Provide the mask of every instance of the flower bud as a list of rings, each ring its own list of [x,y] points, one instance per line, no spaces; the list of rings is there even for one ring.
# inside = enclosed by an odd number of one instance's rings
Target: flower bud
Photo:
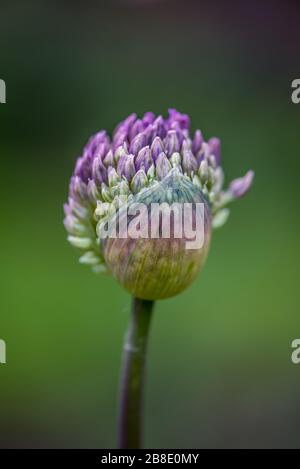
[[[149,146],[145,147],[139,151],[135,159],[135,165],[137,170],[142,169],[146,172],[147,172],[153,162],[150,149]]]
[[[105,156],[103,159],[103,163],[107,169],[110,166],[112,166],[114,161],[113,151],[111,149]]]
[[[161,180],[165,177],[166,177],[169,172],[171,168],[171,165],[168,159],[165,154],[165,153],[161,152],[156,161],[156,171],[157,177],[160,181]]]
[[[156,137],[153,141],[151,147],[151,151],[154,161],[156,161],[156,160],[160,154],[164,152],[164,148],[162,140],[161,141],[160,137]]]
[[[211,137],[213,138],[209,139],[208,144],[210,152],[210,154],[214,155],[217,165],[220,165],[221,161],[221,144],[219,139],[215,137]]]
[[[254,176],[254,172],[252,171],[248,171],[244,177],[240,178],[238,178],[232,181],[229,187],[229,190],[232,194],[234,198],[238,198],[243,196],[249,189],[252,183],[253,178]]]
[[[224,190],[224,176],[221,164],[221,153],[220,140],[214,136],[206,142],[199,129],[191,137],[189,116],[170,108],[167,118],[148,112],[140,119],[134,113],[117,125],[111,139],[105,131],[100,131],[91,137],[77,160],[69,188],[68,202],[64,205],[65,217],[64,222],[69,242],[80,250],[80,262],[91,265],[94,271],[99,272],[108,268],[124,287],[140,298],[155,299],[167,297],[177,293],[189,285],[204,263],[210,240],[211,220],[213,216],[213,228],[224,224],[228,217],[227,205],[247,192],[252,184],[254,172],[250,171],[242,178],[236,179]],[[140,215],[140,221],[151,219],[151,203],[183,206],[193,203],[188,219],[194,223],[198,220],[197,203],[203,204],[204,243],[202,247],[187,249],[187,236],[178,220],[177,227],[182,228],[185,236],[175,236],[174,229],[168,237],[130,237],[103,240],[99,234],[105,231],[105,224],[112,221],[119,213],[124,217],[125,207],[133,209],[136,203],[143,203],[147,208]],[[159,234],[163,228],[158,219],[155,224]],[[130,219],[126,219],[126,226],[131,227],[132,214]],[[176,211],[171,210],[172,217],[176,219]]]
[[[132,180],[131,183],[131,188],[133,193],[136,194],[148,184],[148,179],[143,169],[140,169],[135,175]]]
[[[180,143],[179,139],[175,130],[170,130],[167,135],[165,145],[165,149],[168,156],[170,156],[174,153],[179,151],[180,149]]]
[[[127,206],[121,206],[117,214],[120,226],[125,224],[128,231],[133,219],[128,216],[130,209],[138,204],[143,204],[145,211],[139,219],[139,224],[147,226],[146,237],[133,238],[129,236],[125,236],[119,231],[116,236],[106,238],[101,241],[105,262],[112,275],[133,295],[142,299],[155,300],[174,296],[189,286],[204,265],[209,247],[211,232],[211,219],[209,207],[200,189],[193,184],[190,180],[176,169],[173,169],[162,181],[135,195]],[[177,221],[180,225],[182,235],[178,237],[174,235],[179,226],[175,224],[175,215],[172,211],[173,203],[175,207],[184,209],[185,204],[192,207],[190,214],[195,222],[197,204],[203,205],[203,216],[201,220],[204,236],[202,245],[190,250],[187,245],[188,240],[184,225],[184,216],[179,217]],[[152,204],[159,205],[166,204],[167,211],[154,221]],[[169,236],[162,237],[163,223],[174,220],[174,225],[170,224]],[[157,235],[151,237],[152,232]]]
[[[208,176],[208,165],[206,160],[203,160],[200,164],[199,173],[200,179],[203,184],[205,184],[207,182]]]
[[[143,133],[139,133],[133,140],[130,146],[130,153],[135,154],[139,152],[146,144],[147,140],[146,141],[146,137]]]

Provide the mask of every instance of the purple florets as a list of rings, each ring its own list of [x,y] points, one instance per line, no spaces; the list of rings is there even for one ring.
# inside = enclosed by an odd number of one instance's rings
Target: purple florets
[[[214,156],[216,165],[220,165],[220,140],[212,137],[206,144],[203,139],[200,129],[196,131],[192,139],[189,134],[190,119],[186,114],[182,114],[174,109],[170,109],[168,118],[157,117],[151,112],[147,112],[142,119],[138,119],[136,114],[132,114],[119,124],[114,131],[112,141],[105,131],[101,131],[90,138],[84,149],[83,154],[78,160],[75,168],[74,175],[79,177],[87,184],[90,178],[99,184],[108,182],[108,168],[115,166],[119,175],[124,176],[129,180],[133,177],[138,170],[143,168],[147,172],[152,165],[156,166],[159,155],[164,155],[160,159],[162,165],[166,165],[165,158],[169,159],[174,153],[182,153],[182,166],[183,172],[191,173],[192,171],[196,172],[202,160],[210,155]],[[116,159],[116,153],[119,149],[119,154]],[[120,159],[116,161],[119,155]]]

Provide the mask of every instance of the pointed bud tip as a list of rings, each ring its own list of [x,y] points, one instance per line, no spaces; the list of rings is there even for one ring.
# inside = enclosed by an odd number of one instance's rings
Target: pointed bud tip
[[[252,184],[254,176],[254,171],[250,170],[251,171],[248,171],[244,177],[238,178],[232,181],[229,187],[229,190],[234,198],[239,198],[245,195],[246,193],[250,188]]]

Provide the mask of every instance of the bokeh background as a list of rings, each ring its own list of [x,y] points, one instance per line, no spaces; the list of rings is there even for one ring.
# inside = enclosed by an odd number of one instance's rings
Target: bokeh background
[[[151,333],[147,374],[145,447],[179,448],[300,447],[300,365],[291,364],[291,340],[300,337],[299,236],[300,105],[291,104],[291,81],[300,75],[299,1],[238,1],[234,2],[150,0],[112,0],[107,2],[21,1],[1,1],[0,76],[7,83],[7,104],[0,106],[1,199],[0,336],[7,344],[7,365],[0,365],[0,448],[69,448],[114,447],[121,346],[129,315],[130,297],[109,277],[96,275],[77,263],[78,255],[66,242],[62,211],[74,162],[90,134],[104,127],[111,131],[116,123],[132,111],[166,113],[168,106],[190,114],[195,127],[200,127],[207,138],[215,134],[223,140],[223,161],[228,181],[252,168],[257,172],[254,187],[244,200],[234,203],[228,225],[214,234],[209,260],[202,274],[186,292],[175,298],[157,303]]]

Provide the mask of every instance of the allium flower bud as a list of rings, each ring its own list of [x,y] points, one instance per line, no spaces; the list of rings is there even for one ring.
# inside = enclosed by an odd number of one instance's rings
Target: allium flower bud
[[[221,167],[220,140],[214,137],[205,142],[200,130],[196,130],[194,137],[190,136],[190,118],[171,108],[166,119],[148,112],[139,120],[134,113],[117,126],[111,140],[104,130],[91,137],[76,164],[70,187],[68,202],[65,206],[65,223],[69,242],[81,251],[80,262],[91,265],[94,271],[108,270],[125,288],[138,298],[154,300],[175,295],[187,287],[204,265],[209,247],[212,227],[219,227],[228,219],[229,211],[224,205],[245,194],[252,184],[253,172],[249,171],[245,177],[233,181],[227,190],[223,189],[223,171]],[[198,204],[203,207],[201,218],[204,237],[203,244],[188,250],[186,244],[188,238],[184,230],[184,217],[176,219],[177,206],[189,207],[189,218],[193,226],[198,219]],[[144,210],[137,217],[140,223],[148,227],[141,237],[122,236],[124,227],[130,228],[133,222],[139,224],[128,212],[139,204],[143,204]],[[183,235],[177,236],[175,223],[168,236],[163,238],[163,215],[166,205],[172,208],[174,203],[175,210],[171,212],[171,220],[177,219],[177,228],[181,229]],[[164,209],[153,224],[151,208],[153,204],[162,205]],[[102,237],[106,227],[115,220],[114,236]],[[152,232],[153,225],[156,230],[156,238]]]
[[[122,205],[116,215],[119,221],[118,236],[108,237],[101,242],[101,246],[106,264],[112,274],[130,293],[139,298],[151,300],[161,299],[173,296],[185,289],[193,280],[204,264],[209,247],[211,231],[211,218],[209,204],[199,188],[194,185],[191,180],[175,168],[167,173],[160,182],[140,191],[128,201],[128,208]],[[154,217],[153,207],[158,210],[162,206],[166,211],[168,207],[180,210],[184,204],[189,204],[191,210],[188,215],[195,224],[195,212],[197,203],[204,205],[202,224],[204,244],[194,249],[188,249],[186,244],[188,239],[184,230],[184,213],[179,215],[177,223],[168,227],[167,223],[175,214],[161,210],[161,216]],[[137,239],[122,235],[120,226],[124,219],[126,231],[128,225],[127,214],[133,206],[146,207],[139,219],[139,223],[147,228],[146,237]],[[166,221],[165,229],[169,231],[166,238],[162,238],[163,225]],[[174,231],[179,227],[180,237],[175,237]]]
[[[232,181],[229,187],[229,190],[235,198],[242,197],[248,190],[252,183],[254,175],[253,171],[248,171],[244,177],[240,178],[238,178]]]

